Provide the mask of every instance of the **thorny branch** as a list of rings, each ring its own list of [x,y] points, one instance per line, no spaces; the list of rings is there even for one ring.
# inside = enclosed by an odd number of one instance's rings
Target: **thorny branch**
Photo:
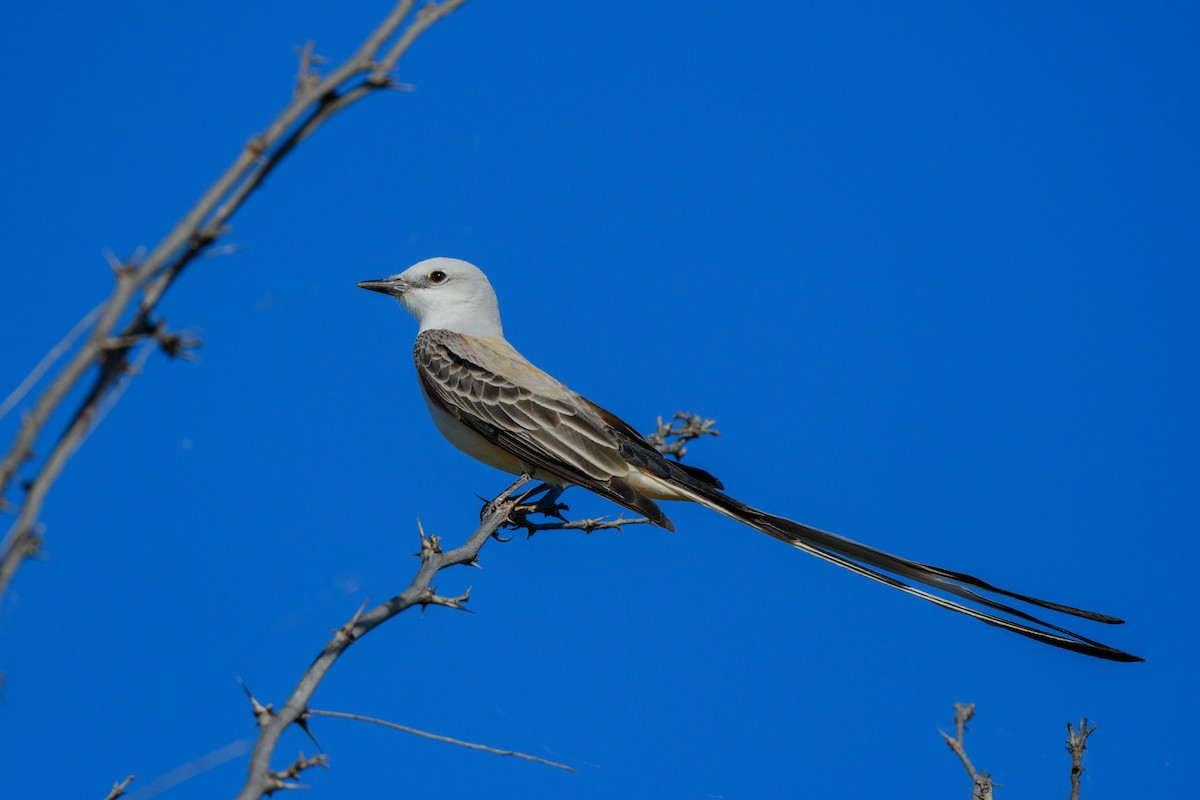
[[[199,256],[221,249],[212,246],[228,233],[227,223],[269,174],[302,141],[340,110],[379,90],[399,88],[391,75],[401,57],[428,28],[464,4],[466,0],[430,1],[414,12],[415,0],[400,0],[351,57],[323,77],[314,71],[321,62],[309,46],[302,51],[300,72],[292,99],[263,132],[251,138],[241,153],[175,226],[149,253],[123,262],[110,258],[116,285],[93,319],[86,318],[81,328],[91,330],[23,416],[17,435],[0,462],[0,508],[5,505],[4,496],[21,467],[35,457],[35,448],[64,400],[84,383],[92,367],[97,367],[81,402],[29,480],[23,498],[16,505],[16,518],[0,546],[0,597],[25,559],[38,553],[42,544],[38,520],[47,494],[69,460],[130,375],[130,352],[145,342],[152,342],[170,356],[185,355],[196,343],[167,331],[166,322],[158,314],[159,302],[183,271]],[[54,360],[66,353],[74,339],[70,333],[17,389],[26,392]]]

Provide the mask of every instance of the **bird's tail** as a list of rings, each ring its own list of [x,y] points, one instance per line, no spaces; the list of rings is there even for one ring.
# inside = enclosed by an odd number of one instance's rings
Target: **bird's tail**
[[[711,487],[691,482],[685,486],[673,481],[674,487],[698,503],[824,560],[942,607],[1047,644],[1101,658],[1124,662],[1140,662],[1144,659],[1103,644],[1047,622],[998,600],[994,596],[1009,598],[1041,608],[1107,624],[1121,624],[1124,620],[1005,590],[967,574],[917,562],[876,549],[844,537],[755,509]],[[906,583],[906,580],[957,597],[1016,618],[1008,619]]]

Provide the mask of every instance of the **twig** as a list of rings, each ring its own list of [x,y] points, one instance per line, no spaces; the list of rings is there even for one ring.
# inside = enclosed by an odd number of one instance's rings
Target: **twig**
[[[147,255],[122,263],[111,257],[116,286],[95,314],[89,334],[26,413],[11,447],[0,461],[0,502],[20,467],[33,457],[35,446],[64,400],[81,384],[93,365],[99,368],[83,401],[33,476],[13,523],[0,546],[0,597],[24,560],[37,553],[41,545],[37,521],[47,494],[89,429],[98,410],[128,370],[127,352],[139,341],[156,336],[162,325],[154,318],[160,300],[186,267],[228,233],[227,223],[274,168],[302,141],[336,113],[375,91],[394,86],[390,73],[419,36],[438,21],[464,4],[466,0],[428,2],[413,15],[414,0],[400,0],[351,57],[322,78],[311,70],[317,61],[309,47],[301,54],[301,80],[291,100],[262,133],[252,138],[232,163],[173,228]],[[41,377],[47,367],[39,363],[14,394],[18,398]],[[65,352],[74,338],[69,333],[61,350]]]
[[[977,770],[966,753],[964,741],[966,725],[974,716],[975,704],[966,704],[956,703],[954,707],[956,736],[952,737],[939,729],[940,733],[950,748],[959,758],[972,780],[972,800],[993,800],[993,784],[988,773]]]
[[[116,800],[126,794],[126,789],[136,777],[136,775],[129,775],[122,781],[114,783],[110,793],[106,796],[105,800]]]
[[[664,423],[662,417],[657,417],[656,431],[646,436],[647,440],[663,454],[681,460],[687,451],[686,443],[706,435],[719,436],[719,432],[715,428],[715,421],[689,412],[675,412],[670,423]]]
[[[515,751],[498,749],[488,746],[431,733],[407,726],[375,718],[343,712],[309,709],[308,716],[323,716],[361,721],[379,725],[433,740],[503,756],[510,756],[543,764],[574,773],[573,767]]]
[[[365,612],[361,610],[336,632],[302,676],[286,703],[276,711],[255,701],[256,716],[261,728],[251,757],[247,779],[238,795],[239,800],[257,800],[273,786],[270,760],[281,735],[288,726],[302,721],[307,713],[309,700],[322,680],[345,650],[376,627],[409,608],[429,604],[432,580],[437,573],[450,566],[474,564],[480,549],[502,526],[515,506],[524,500],[523,496],[513,497],[514,493],[530,481],[529,475],[523,475],[492,501],[480,525],[460,547],[448,551],[442,549],[440,536],[426,534],[419,528],[421,564],[415,577],[405,590],[383,603]]]
[[[269,787],[265,793],[269,795],[278,790],[299,789],[306,789],[311,787],[295,782],[302,772],[313,767],[329,768],[327,755],[319,754],[309,758],[300,752],[296,761],[283,771],[273,771],[269,773]]]
[[[1067,722],[1068,734],[1065,748],[1071,756],[1072,764],[1070,776],[1071,785],[1070,800],[1079,800],[1080,794],[1080,779],[1084,770],[1082,762],[1087,739],[1093,733],[1097,726],[1093,725],[1089,727],[1086,716],[1079,722],[1078,729],[1074,729],[1071,723]]]

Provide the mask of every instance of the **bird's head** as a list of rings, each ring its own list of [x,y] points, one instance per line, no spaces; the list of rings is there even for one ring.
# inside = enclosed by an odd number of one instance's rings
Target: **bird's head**
[[[495,292],[484,273],[474,265],[459,259],[436,257],[419,262],[399,274],[385,279],[363,281],[357,284],[361,288],[394,296],[417,320],[421,330],[444,329],[472,335],[503,338]]]

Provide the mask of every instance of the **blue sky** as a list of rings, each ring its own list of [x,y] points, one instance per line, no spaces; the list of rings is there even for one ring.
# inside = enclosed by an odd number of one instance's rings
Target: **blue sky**
[[[0,611],[2,796],[103,796],[112,780],[137,772],[138,787],[255,733],[239,677],[265,702],[281,703],[322,643],[365,600],[392,596],[415,571],[416,521],[456,542],[507,478],[453,451],[428,422],[409,363],[413,321],[355,285],[436,254],[466,258],[486,269],[500,296],[508,338],[536,363],[641,428],[680,408],[715,417],[723,437],[693,445],[689,456],[745,501],[915,558],[975,573],[1009,588],[1123,616],[1129,625],[1090,632],[1149,659],[1142,666],[1099,662],[1007,635],[842,572],[697,507],[667,508],[679,529],[544,535],[485,547],[482,571],[444,573],[440,590],[472,589],[473,616],[437,609],[396,619],[351,650],[317,692],[314,707],[366,714],[573,764],[574,776],[335,719],[313,725],[333,768],[304,776],[319,796],[660,797],[961,797],[966,777],[937,734],[957,701],[978,704],[968,751],[1013,796],[1066,796],[1065,722],[1087,716],[1101,724],[1089,747],[1083,797],[1167,796],[1190,788],[1194,749],[1181,726],[1194,715],[1197,381],[1199,17],[1191,4],[875,4],[725,6],[474,2],[422,39],[399,70],[416,91],[368,99],[307,141],[232,223],[237,253],[196,263],[162,305],[172,326],[198,329],[206,344],[196,365],[155,358],[71,464],[45,509],[48,559],[25,565]],[[103,247],[125,256],[158,240],[289,95],[299,43],[340,61],[385,12],[388,4],[213,3],[24,4],[4,10],[0,38],[10,66],[0,158],[8,195],[0,309],[0,382],[11,387],[110,287]],[[203,772],[164,797],[230,796],[243,780],[244,756]],[[574,489],[564,498],[580,516],[614,510]],[[277,751],[280,767],[311,744],[297,731]]]

